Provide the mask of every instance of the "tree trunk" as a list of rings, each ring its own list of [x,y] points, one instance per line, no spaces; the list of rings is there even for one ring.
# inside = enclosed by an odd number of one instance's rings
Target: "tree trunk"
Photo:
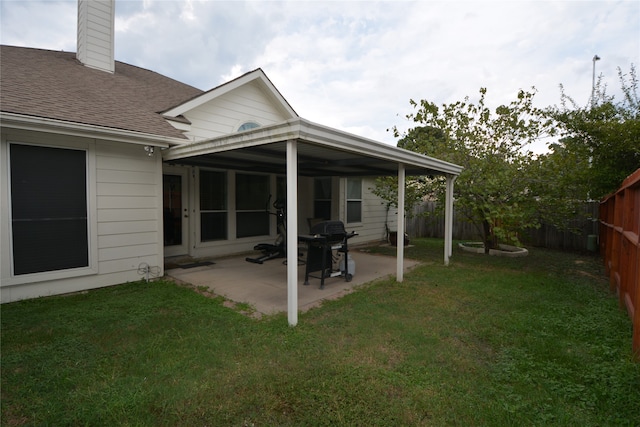
[[[492,226],[488,221],[484,220],[483,223],[484,242],[484,246],[485,254],[489,253],[490,249],[494,249],[497,248],[497,239],[493,233]]]

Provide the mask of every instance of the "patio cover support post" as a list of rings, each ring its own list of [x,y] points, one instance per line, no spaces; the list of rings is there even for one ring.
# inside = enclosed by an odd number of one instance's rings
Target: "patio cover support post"
[[[403,164],[399,163],[398,166],[398,199],[397,204],[398,208],[397,229],[397,267],[396,278],[397,282],[403,282],[404,262],[404,241],[405,219],[405,168]]]
[[[296,326],[298,322],[298,291],[297,287],[298,283],[298,221],[297,208],[298,204],[297,197],[297,179],[298,175],[297,160],[297,140],[288,140],[286,144],[286,193],[287,197],[286,216],[286,227],[288,232],[286,233],[287,267],[287,292],[288,322],[290,326]]]
[[[444,239],[445,237],[444,254],[444,264],[449,265],[449,259],[452,255],[452,239],[453,217],[453,197],[454,183],[457,177],[454,175],[446,175],[446,189],[445,212],[445,231]]]

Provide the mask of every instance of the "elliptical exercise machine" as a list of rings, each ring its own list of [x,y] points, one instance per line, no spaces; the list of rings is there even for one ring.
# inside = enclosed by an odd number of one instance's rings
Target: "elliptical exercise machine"
[[[261,251],[263,255],[256,258],[247,257],[246,261],[251,263],[262,264],[266,261],[277,258],[286,258],[286,217],[285,210],[286,202],[282,199],[276,199],[273,204],[276,212],[268,212],[272,215],[276,215],[277,219],[277,226],[278,234],[273,244],[265,243],[261,243],[254,246],[254,250]],[[271,194],[267,202],[267,208],[271,199]]]

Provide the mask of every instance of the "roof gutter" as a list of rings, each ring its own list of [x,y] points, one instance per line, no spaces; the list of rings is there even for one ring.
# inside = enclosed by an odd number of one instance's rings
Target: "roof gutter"
[[[0,112],[0,123],[1,127],[15,129],[45,132],[112,141],[142,145],[147,145],[162,148],[168,148],[175,145],[182,145],[189,142],[188,140],[120,129],[87,124],[19,114],[6,112]]]

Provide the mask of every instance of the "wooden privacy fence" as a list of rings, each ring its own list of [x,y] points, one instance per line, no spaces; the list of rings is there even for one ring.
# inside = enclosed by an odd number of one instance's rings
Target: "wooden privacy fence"
[[[587,250],[595,253],[598,249],[597,244],[597,239],[599,232],[599,202],[584,202],[577,210],[573,219],[569,220],[566,225],[567,229],[559,229],[552,225],[543,223],[539,228],[528,230],[521,238],[524,244],[537,247],[570,251],[583,251]]]
[[[421,237],[444,238],[444,216],[442,212],[437,211],[436,202],[429,201],[416,206],[411,217],[407,218],[406,223],[406,231],[412,237]],[[481,232],[477,227],[467,221],[461,220],[456,210],[454,208],[453,217],[453,238],[457,240],[481,240]]]
[[[604,259],[606,271],[609,276],[611,290],[616,292],[621,306],[626,308],[633,323],[633,336],[632,341],[633,349],[636,359],[640,361],[640,243],[639,239],[640,231],[640,168],[623,181],[622,185],[617,192],[605,198],[600,205],[600,252]]]
[[[553,249],[579,251],[597,251],[596,241],[599,230],[598,218],[599,202],[589,202],[583,204],[568,225],[570,229],[578,231],[561,230],[551,225],[543,224],[539,229],[532,229],[519,236],[520,240],[527,246],[543,247]],[[427,237],[444,238],[444,217],[436,211],[436,202],[426,202],[416,207],[412,217],[407,219],[407,233],[412,237]],[[478,227],[460,218],[458,214],[454,209],[453,238],[457,240],[482,240],[482,234]]]

